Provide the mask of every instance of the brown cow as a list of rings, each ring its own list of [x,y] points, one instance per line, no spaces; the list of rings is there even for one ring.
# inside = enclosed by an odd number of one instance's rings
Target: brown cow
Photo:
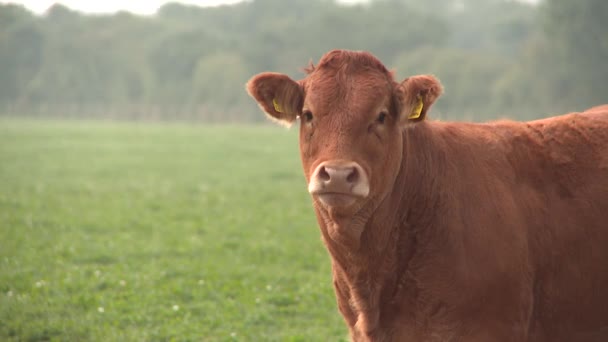
[[[438,79],[427,75],[413,76],[398,84],[381,62],[368,53],[337,50],[325,54],[316,67],[310,66],[307,77],[298,82],[278,73],[261,73],[250,80],[246,88],[269,117],[287,125],[300,118],[300,151],[305,175],[324,242],[332,258],[334,284],[338,306],[355,341],[608,341],[608,107],[595,107],[591,113],[577,113],[531,122],[453,123],[424,120],[430,107],[443,91]]]

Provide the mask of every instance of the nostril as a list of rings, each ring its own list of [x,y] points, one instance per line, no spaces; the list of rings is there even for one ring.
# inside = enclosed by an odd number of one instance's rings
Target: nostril
[[[318,178],[323,181],[329,181],[331,177],[330,176],[328,172],[326,170],[324,166],[322,166],[319,170],[318,174]]]
[[[310,194],[328,198],[333,198],[337,195],[346,196],[367,197],[369,193],[369,177],[365,169],[355,162],[342,160],[332,160],[331,163],[325,162],[318,164],[312,173],[308,185],[308,190]]]
[[[346,179],[348,183],[355,183],[358,181],[359,177],[359,173],[357,169],[353,167],[351,172],[348,175]]]

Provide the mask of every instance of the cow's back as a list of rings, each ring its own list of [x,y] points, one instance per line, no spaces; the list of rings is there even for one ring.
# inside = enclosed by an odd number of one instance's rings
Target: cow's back
[[[532,271],[530,280],[533,298],[530,329],[531,341],[585,341],[608,340],[608,106],[594,108],[588,112],[571,114],[523,123],[492,123],[501,138],[497,140],[504,152],[508,164],[503,172],[507,186],[511,189],[519,217],[514,222],[524,222],[527,235],[529,266]]]
[[[541,157],[531,169],[540,171],[529,179],[530,191],[534,191],[545,202],[540,209],[522,208],[526,213],[528,222],[533,222],[530,226],[530,251],[534,258],[536,271],[534,275],[535,290],[534,315],[538,317],[536,329],[550,341],[583,341],[608,340],[608,331],[601,328],[608,328],[608,111],[596,109],[590,112],[567,115],[555,118],[530,122],[526,128],[539,135],[540,146],[530,145],[528,149],[539,149]],[[527,170],[523,166],[519,171],[525,178]],[[568,331],[573,331],[575,335],[569,336]]]
[[[487,319],[482,325],[502,325],[514,320],[513,330],[503,336],[519,342],[526,335],[529,341],[608,341],[608,111],[596,110],[588,113],[579,113],[523,123],[504,121],[485,124],[433,123],[429,125],[435,136],[439,136],[440,147],[447,161],[442,187],[447,189],[444,219],[438,218],[437,224],[448,229],[459,246],[447,258],[460,266],[463,277],[453,283],[454,292],[475,301],[476,294],[485,292],[495,302],[478,308],[478,314],[463,310],[461,315],[471,315],[473,321]],[[499,305],[505,309],[493,314],[492,305]],[[475,316],[487,309],[487,314]],[[463,307],[476,305],[468,302]]]

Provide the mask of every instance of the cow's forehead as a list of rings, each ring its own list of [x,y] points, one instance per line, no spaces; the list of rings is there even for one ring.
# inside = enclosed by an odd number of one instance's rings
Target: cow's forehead
[[[379,71],[371,69],[351,70],[318,70],[307,78],[305,83],[306,95],[306,103],[317,106],[330,105],[361,105],[365,106],[368,103],[381,101],[387,98],[392,92],[394,84],[386,75]]]
[[[393,75],[379,60],[369,53],[336,50],[330,52],[323,56],[316,67],[311,65],[306,69],[309,74],[305,81],[309,86],[313,90],[319,89],[323,91],[328,91],[334,89],[340,91],[349,91],[356,88],[368,88],[376,86],[392,86],[394,83]]]
[[[389,75],[390,73],[382,63],[375,57],[369,53],[365,52],[357,52],[341,50],[335,50],[328,53],[321,58],[317,67],[312,64],[306,69],[308,73],[313,73],[316,71],[325,70],[329,70],[350,72],[364,70],[369,70],[373,69],[381,73]]]

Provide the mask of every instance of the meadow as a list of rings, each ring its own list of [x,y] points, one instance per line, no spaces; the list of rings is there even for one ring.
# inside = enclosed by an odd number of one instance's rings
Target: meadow
[[[336,307],[331,280],[329,257],[321,241],[299,161],[296,129],[288,130],[273,126],[134,123],[104,121],[28,120],[0,118],[0,341],[345,341],[347,332]]]

